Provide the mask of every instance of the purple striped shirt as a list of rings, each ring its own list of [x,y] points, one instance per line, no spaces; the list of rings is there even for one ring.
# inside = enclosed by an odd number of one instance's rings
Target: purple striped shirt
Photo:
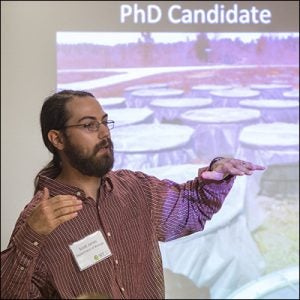
[[[205,224],[220,208],[234,181],[234,177],[217,182],[202,180],[199,174],[206,169],[199,169],[198,176],[193,180],[180,184],[167,180],[161,180],[143,173],[126,170],[111,171],[102,179],[97,200],[87,197],[84,192],[76,187],[62,184],[54,180],[49,172],[39,178],[39,190],[48,187],[51,197],[62,194],[75,195],[83,201],[83,207],[76,218],[62,224],[47,236],[42,236],[34,232],[24,221],[41,199],[41,192],[37,192],[32,200],[22,212],[17,222],[7,249],[1,253],[1,293],[2,299],[64,298],[69,299],[76,298],[83,294],[95,293],[102,294],[114,299],[164,299],[164,285],[162,264],[158,241],[169,241],[202,230]],[[111,251],[111,256],[82,271],[81,272],[68,246],[97,231],[101,231]]]

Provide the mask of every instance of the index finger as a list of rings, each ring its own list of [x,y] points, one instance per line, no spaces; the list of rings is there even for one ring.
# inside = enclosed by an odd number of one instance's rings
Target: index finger
[[[264,166],[258,165],[251,163],[249,167],[251,170],[264,170],[267,168]]]

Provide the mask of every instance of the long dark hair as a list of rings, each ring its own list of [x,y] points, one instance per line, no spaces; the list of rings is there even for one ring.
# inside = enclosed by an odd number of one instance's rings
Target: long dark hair
[[[69,117],[68,113],[66,109],[66,104],[70,101],[75,97],[85,97],[87,96],[95,98],[94,95],[88,92],[84,91],[66,90],[62,90],[46,98],[43,104],[40,115],[40,123],[43,141],[48,150],[53,154],[53,158],[43,169],[39,171],[34,181],[35,193],[37,190],[38,180],[40,174],[45,172],[51,169],[51,174],[57,176],[61,171],[61,161],[56,149],[48,139],[48,134],[50,130],[61,130],[65,125],[70,116]]]

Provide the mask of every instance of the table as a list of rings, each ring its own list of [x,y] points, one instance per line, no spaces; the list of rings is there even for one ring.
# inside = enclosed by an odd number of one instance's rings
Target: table
[[[248,181],[249,191],[246,195],[245,207],[246,211],[248,225],[251,230],[255,230],[264,220],[266,216],[266,212],[260,207],[256,200],[258,195],[261,194],[280,199],[284,199],[291,196],[295,196],[295,189],[298,185],[297,181],[299,179],[297,163],[299,165],[299,128],[298,124],[275,122],[273,123],[264,123],[248,126],[242,129],[239,138],[239,145],[237,150],[236,157],[242,159],[261,165],[266,166],[268,169],[263,172],[255,172],[252,176],[248,177]],[[262,184],[265,182],[269,187],[264,191]],[[268,172],[271,166],[274,167],[272,172]],[[291,170],[288,172],[283,172],[287,168]],[[294,185],[294,189],[289,188]],[[266,194],[267,190],[270,194]]]
[[[211,98],[210,92],[215,91],[232,89],[232,86],[230,85],[224,85],[206,84],[200,84],[202,85],[193,86],[191,89],[190,94],[193,97]]]
[[[207,107],[211,106],[212,102],[211,98],[189,98],[181,97],[183,98],[160,99],[158,99],[151,101],[149,106],[154,112],[156,119],[160,121],[173,121],[178,119],[181,113],[191,109],[195,109],[200,108]]]
[[[126,99],[123,97],[109,97],[107,98],[97,98],[98,101],[104,110],[111,108],[121,108],[126,107]]]
[[[278,99],[282,97],[284,92],[288,91],[292,89],[292,86],[287,84],[276,84],[268,83],[266,84],[251,84],[250,87],[251,89],[259,91],[262,98],[267,99]]]
[[[180,125],[153,123],[155,124],[142,124],[119,127],[112,130],[111,133],[114,144],[115,158],[115,163],[114,168],[117,169],[126,168],[136,170],[141,170],[146,168],[172,164],[185,163],[194,159],[194,155],[191,142],[191,138],[194,131],[191,127]]]
[[[105,110],[105,111],[108,115],[108,119],[114,120],[115,122],[115,126],[113,127],[117,128],[123,126],[138,124],[143,123],[152,123],[154,120],[154,112],[148,108],[121,108],[117,109],[113,109]]]
[[[283,96],[285,99],[298,100],[299,102],[299,88],[298,90],[294,89],[295,90],[291,90],[284,92],[283,91]]]
[[[258,100],[243,100],[239,102],[240,106],[245,108],[249,108],[258,109],[261,113],[261,120],[266,123],[275,122],[286,122],[295,123],[299,122],[299,100],[271,99],[260,99]]]
[[[136,85],[130,86],[124,89],[124,95],[126,98],[130,96],[130,94],[134,91],[148,89],[159,89],[168,88],[168,84],[164,83],[148,83],[150,84],[146,84]]]
[[[244,213],[244,203],[246,187],[246,176],[243,177],[237,177],[232,189],[228,195],[221,209],[211,220],[207,222],[204,231],[199,232],[165,243],[160,242],[160,248],[162,255],[166,287],[166,298],[173,299],[177,298],[175,292],[178,294],[187,282],[195,288],[195,293],[201,293],[201,288],[208,287],[212,299],[222,299],[239,287],[261,275],[265,264],[263,259],[247,227],[246,219]],[[198,168],[206,166],[203,164],[175,164],[177,165],[164,166],[153,168],[148,168],[144,170],[145,173],[156,177],[160,179],[168,179],[180,183],[193,179],[197,176]],[[177,282],[177,286],[173,285]]]
[[[236,108],[220,107],[218,108],[206,108],[187,111],[180,115],[180,119],[182,120],[182,124],[192,126],[195,130],[193,137],[193,143],[195,152],[200,160],[208,162],[217,156],[234,156],[238,145],[238,139],[240,131],[243,127],[260,122],[260,112],[257,110],[242,108]]]
[[[132,93],[139,90],[143,90],[162,89],[166,89],[170,86],[166,83],[151,83],[147,84],[143,84],[130,86],[124,89],[123,95],[124,95],[129,106],[130,107],[134,106],[134,102],[132,99]]]
[[[129,107],[144,107],[149,105],[152,100],[158,99],[175,98],[183,96],[184,92],[183,90],[177,89],[167,88],[169,89],[148,89],[133,91],[130,97],[127,101]]]
[[[233,89],[214,91],[210,92],[210,94],[214,102],[214,106],[219,107],[238,107],[239,105],[240,100],[249,99],[258,99],[260,95],[260,91],[256,91],[246,88],[233,88]]]

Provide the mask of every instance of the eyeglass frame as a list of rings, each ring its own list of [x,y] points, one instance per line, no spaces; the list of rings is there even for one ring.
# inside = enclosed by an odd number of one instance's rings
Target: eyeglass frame
[[[109,120],[101,121],[100,122],[96,120],[93,120],[88,123],[81,124],[67,125],[62,127],[61,129],[64,129],[74,127],[82,127],[90,132],[97,132],[99,129],[101,124],[102,125],[103,125],[110,130],[114,128],[114,126],[115,122],[113,120]],[[97,127],[94,129],[89,128],[88,126],[92,124],[92,123],[97,124]]]

